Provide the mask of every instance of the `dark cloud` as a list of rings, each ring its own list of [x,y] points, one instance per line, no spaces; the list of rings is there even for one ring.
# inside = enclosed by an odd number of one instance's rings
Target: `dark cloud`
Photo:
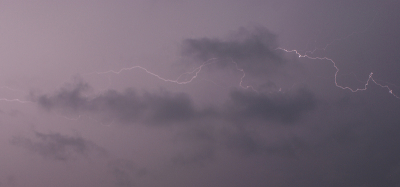
[[[148,117],[146,121],[153,124],[167,123],[177,121],[187,121],[193,119],[197,119],[208,116],[212,115],[213,111],[212,109],[198,110],[196,108],[193,104],[190,98],[187,94],[182,93],[174,94],[166,92],[163,92],[158,94],[153,94],[147,93],[143,95],[143,100],[148,104],[149,108],[148,112],[149,112]]]
[[[77,136],[73,137],[56,133],[51,133],[47,134],[38,132],[35,132],[35,136],[38,141],[23,137],[15,137],[9,141],[13,145],[20,146],[26,148],[31,151],[39,154],[46,158],[50,158],[56,160],[62,161],[66,161],[78,155],[84,156],[88,156],[89,152],[93,151],[93,150],[98,152],[105,155],[106,151],[92,142]]]
[[[348,173],[344,180],[359,185],[382,186],[397,186],[400,184],[397,177],[400,176],[396,172],[400,164],[399,155],[400,157],[400,140],[398,133],[400,129],[397,127],[399,120],[394,123],[386,123],[384,128],[377,129],[377,128],[368,130],[369,132],[369,137],[363,137],[358,140],[357,149],[352,150],[353,155],[349,156],[348,159],[342,169]],[[385,123],[384,119],[377,121],[373,121],[374,124],[380,124]]]
[[[230,98],[226,105],[227,117],[229,120],[240,121],[251,119],[256,119],[264,121],[278,121],[286,124],[294,122],[299,119],[302,113],[315,109],[317,105],[317,101],[313,93],[309,90],[305,88],[299,88],[299,89],[287,92],[263,93],[259,93],[250,91],[234,90],[230,93]]]
[[[127,124],[139,122],[154,125],[170,124],[177,122],[183,122],[212,115],[214,113],[211,108],[208,108],[201,110],[196,109],[188,95],[183,93],[170,93],[166,91],[161,91],[157,93],[152,93],[146,92],[142,94],[139,94],[132,89],[127,89],[123,92],[119,92],[115,90],[109,90],[89,98],[83,93],[90,87],[84,83],[78,83],[73,87],[68,88],[64,87],[54,94],[50,95],[40,95],[36,96],[32,95],[32,100],[36,101],[39,106],[45,109],[50,110],[59,109],[77,113],[84,112],[90,112],[102,114],[104,118],[115,119],[122,123]]]
[[[316,108],[317,102],[312,92],[304,87],[286,92],[262,93],[252,91],[240,90],[232,90],[228,99],[223,106],[212,106],[200,109],[194,105],[190,97],[184,93],[172,93],[162,90],[155,93],[144,92],[143,94],[139,94],[132,89],[127,89],[123,92],[119,92],[115,90],[109,90],[99,94],[89,97],[84,94],[89,87],[86,83],[79,83],[74,86],[68,88],[64,87],[54,94],[49,95],[45,94],[36,96],[32,96],[32,100],[36,101],[39,106],[47,110],[60,110],[78,113],[90,112],[95,115],[99,115],[103,119],[116,120],[123,124],[141,123],[149,125],[163,125],[179,123],[185,123],[210,119],[222,119],[229,122],[241,123],[245,123],[249,120],[255,120],[259,122],[264,123],[271,121],[287,124],[293,123],[300,119],[301,115]]]
[[[353,93],[350,97],[346,96],[346,108],[343,103],[337,104],[336,101],[329,101],[330,108],[321,108],[322,115],[316,115],[315,118],[321,118],[321,122],[314,122],[314,128],[309,136],[303,136],[302,139],[307,141],[308,148],[298,153],[298,166],[294,165],[289,169],[297,172],[291,176],[287,177],[293,179],[289,186],[344,186],[348,187],[359,186],[383,186],[396,187],[400,184],[398,179],[399,175],[400,155],[400,139],[398,135],[400,119],[397,114],[399,110],[399,104],[397,100],[393,98],[387,97],[383,91],[379,94],[378,87],[376,92],[367,92],[357,95]],[[304,177],[314,176],[313,180],[302,180]]]
[[[224,60],[233,60],[242,68],[253,73],[261,73],[270,72],[272,67],[278,66],[284,62],[284,59],[279,50],[276,50],[278,46],[277,41],[277,36],[264,27],[256,27],[249,29],[242,27],[227,39],[224,40],[218,39],[203,38],[199,39],[187,39],[183,41],[181,55],[197,59],[203,62],[212,58],[216,58],[220,60],[219,64],[221,68],[225,66]]]
[[[79,81],[72,84],[67,84],[63,87],[55,94],[50,97],[46,95],[42,95],[37,97],[32,94],[31,92],[31,96],[33,100],[37,101],[40,106],[48,110],[50,110],[55,107],[58,106],[63,106],[68,109],[73,110],[77,110],[86,109],[83,107],[89,107],[87,103],[87,98],[83,95],[90,87],[88,84],[81,81]]]

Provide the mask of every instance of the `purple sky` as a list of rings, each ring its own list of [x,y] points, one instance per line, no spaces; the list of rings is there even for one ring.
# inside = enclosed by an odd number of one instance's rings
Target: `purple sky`
[[[400,186],[400,63],[400,21],[400,2],[395,0],[376,1],[372,0],[336,1],[296,0],[204,1],[188,2],[176,0],[166,1],[0,1],[0,56],[2,60],[0,71],[0,187],[37,187],[48,186],[71,187],[128,187],[132,186],[155,187],[204,187],[278,186],[283,187],[345,187]]]

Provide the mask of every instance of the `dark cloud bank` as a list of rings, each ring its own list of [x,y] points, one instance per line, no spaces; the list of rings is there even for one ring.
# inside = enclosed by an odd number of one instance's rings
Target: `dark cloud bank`
[[[231,91],[229,101],[227,104],[227,110],[228,118],[237,121],[248,119],[273,120],[286,124],[296,122],[300,118],[302,113],[315,109],[317,104],[317,101],[313,93],[309,90],[305,88],[300,88],[300,89],[291,91],[286,93],[279,92],[268,94],[237,90]]]
[[[80,82],[74,86],[61,88],[58,92],[48,95],[32,95],[32,99],[42,108],[46,110],[55,110],[60,109],[66,111],[78,113],[82,112],[101,113],[126,124],[139,123],[150,125],[163,125],[201,120],[207,118],[222,119],[228,121],[256,120],[267,123],[270,121],[277,121],[280,123],[288,124],[300,119],[302,113],[315,109],[317,102],[312,92],[305,88],[302,88],[285,93],[283,92],[277,92],[272,94],[266,93],[257,93],[252,91],[240,90],[232,90],[224,106],[211,106],[200,109],[194,105],[189,95],[182,93],[171,93],[167,91],[162,91],[155,93],[146,92],[140,95],[132,89],[127,89],[123,92],[119,92],[115,90],[109,90],[91,97],[85,96],[85,91],[89,88],[88,84]]]
[[[244,69],[247,72],[261,76],[267,72],[270,72],[274,69],[283,65],[286,60],[280,50],[276,50],[278,46],[277,41],[277,36],[264,27],[259,26],[248,29],[243,27],[239,29],[226,39],[209,38],[191,39],[187,39],[183,41],[181,53],[183,56],[199,60],[200,63],[208,60],[212,58],[216,58],[220,60],[219,65],[220,69],[226,67],[227,63],[232,60],[237,63],[239,67]]]
[[[192,56],[199,59],[204,61],[211,58],[231,58],[235,60],[244,60],[248,61],[248,63],[256,61],[258,62],[265,61],[263,62],[282,60],[278,53],[276,53],[277,43],[276,39],[277,39],[276,35],[272,33],[267,29],[263,27],[255,27],[250,30],[242,27],[229,38],[224,40],[218,39],[216,38],[212,39],[208,38],[194,39],[187,39],[183,41],[182,50],[182,55],[187,56]]]
[[[146,92],[142,94],[138,94],[134,89],[127,89],[123,92],[119,92],[115,90],[110,90],[91,97],[84,96],[85,91],[90,87],[85,83],[79,83],[72,87],[60,89],[57,93],[49,95],[44,95],[32,96],[32,99],[36,101],[39,106],[47,110],[59,109],[76,113],[86,112],[95,113],[101,113],[109,118],[125,124],[140,123],[151,125],[163,125],[175,122],[183,122],[214,115],[213,109],[209,108],[203,109],[201,110],[196,108],[187,94],[181,93],[176,94],[165,91],[161,91],[157,93],[152,93]]]

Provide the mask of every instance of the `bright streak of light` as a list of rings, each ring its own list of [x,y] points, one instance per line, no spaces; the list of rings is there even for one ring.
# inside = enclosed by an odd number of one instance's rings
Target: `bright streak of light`
[[[277,48],[277,50],[281,50],[286,52],[289,53],[296,53],[298,56],[298,58],[305,58],[315,60],[326,60],[331,62],[336,70],[335,74],[334,75],[334,80],[336,87],[340,88],[344,90],[349,90],[352,92],[364,91],[367,90],[367,87],[371,81],[377,85],[383,88],[386,88],[389,92],[392,95],[398,99],[400,99],[400,97],[394,94],[392,89],[387,85],[383,85],[378,83],[372,78],[373,72],[370,73],[368,78],[364,85],[364,88],[360,88],[354,89],[351,88],[346,86],[342,86],[337,83],[337,77],[339,70],[339,69],[336,65],[336,64],[331,58],[325,57],[313,57],[306,54],[302,55],[296,50],[289,50],[281,48]]]
[[[98,72],[88,73],[91,74],[107,74],[111,73],[115,74],[119,74],[125,71],[129,71],[135,69],[140,69],[153,76],[163,81],[168,82],[179,84],[186,84],[190,83],[195,79],[196,79],[198,75],[201,71],[203,67],[211,64],[216,63],[217,58],[211,58],[205,62],[200,66],[189,72],[184,73],[177,77],[175,80],[171,79],[167,79],[162,77],[157,74],[152,72],[141,66],[135,66],[127,68],[123,68],[118,71],[112,70],[102,72]],[[192,75],[190,74],[194,74],[189,80],[185,81],[180,81],[181,78],[186,75]]]
[[[31,101],[27,101],[19,99],[14,99],[0,98],[0,101],[9,102],[16,102],[24,104],[27,103],[34,103]],[[4,89],[14,92],[20,92],[20,90],[18,90],[5,86],[1,86],[0,89]]]
[[[240,80],[239,85],[241,88],[245,89],[249,89],[249,88],[254,91],[258,93],[259,92],[255,89],[254,88],[254,87],[250,85],[251,86],[244,86],[242,85],[243,81],[243,79],[244,79],[246,75],[244,70],[238,67],[238,64],[232,60],[232,63],[234,63],[237,70],[243,73],[243,74]]]
[[[28,101],[17,99],[12,99],[0,98],[0,101],[11,102],[16,102],[24,104],[27,103],[33,103],[35,102],[29,101]]]
[[[191,71],[187,72],[184,73],[180,75],[175,79],[168,79],[164,78],[157,74],[152,72],[145,68],[140,66],[135,66],[127,68],[123,68],[117,71],[113,70],[110,70],[102,72],[97,72],[87,73],[90,74],[99,74],[97,75],[103,74],[107,74],[111,73],[115,74],[119,74],[125,71],[129,71],[135,69],[140,69],[153,76],[163,81],[168,82],[174,83],[182,85],[191,83],[194,79],[196,79],[204,66],[210,65],[218,62],[218,58],[211,58],[203,63],[203,64]],[[232,60],[231,61],[234,65],[235,63],[235,68],[243,74],[240,80],[239,85],[241,88],[246,89],[250,89],[256,92],[258,91],[251,86],[243,86],[243,79],[244,79],[246,75],[244,70],[240,68],[239,67],[237,63]],[[183,76],[185,76],[186,75],[194,75],[188,80],[184,81],[180,81]],[[208,80],[209,81],[217,85],[219,85],[218,84],[212,81]]]

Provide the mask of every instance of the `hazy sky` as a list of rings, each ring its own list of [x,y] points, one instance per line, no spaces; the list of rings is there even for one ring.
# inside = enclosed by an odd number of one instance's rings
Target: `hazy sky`
[[[275,186],[284,187],[347,187],[400,186],[400,63],[400,11],[400,1],[348,0],[323,1],[311,0],[262,0],[239,1],[227,0],[190,2],[177,0],[165,1],[52,1],[38,0],[34,1],[0,1],[0,187],[39,187],[46,186],[69,187],[128,187],[133,186],[162,187],[243,187]]]

